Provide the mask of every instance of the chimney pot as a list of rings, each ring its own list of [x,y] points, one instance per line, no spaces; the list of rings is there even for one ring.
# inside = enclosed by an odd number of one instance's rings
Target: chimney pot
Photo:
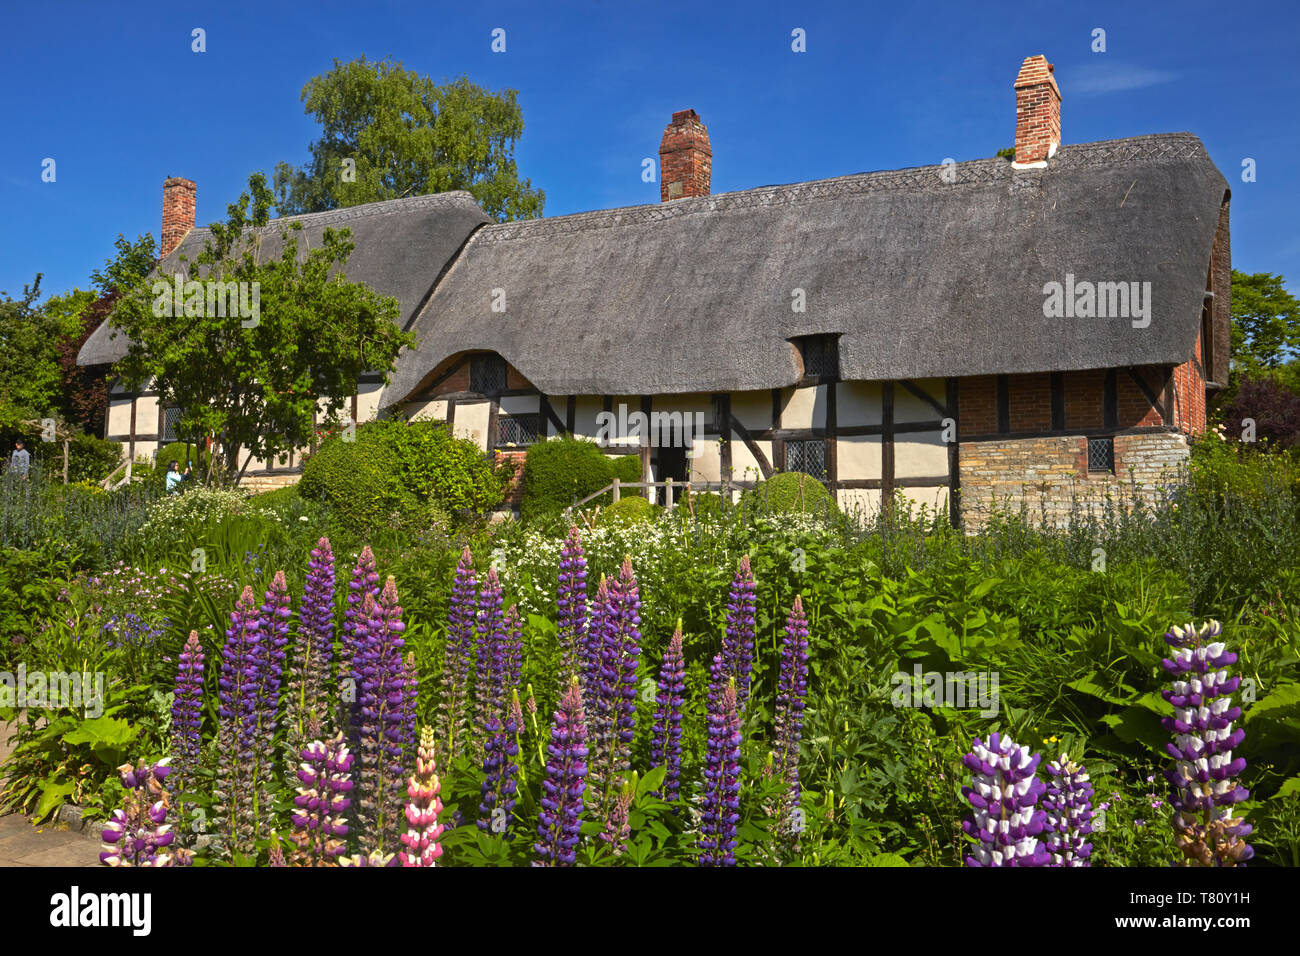
[[[693,109],[686,109],[672,113],[672,121],[665,129],[660,147],[661,203],[675,199],[706,196],[710,193],[712,152],[708,132]]]
[[[195,224],[196,208],[196,183],[188,179],[173,177],[165,180],[164,187],[161,239],[159,258],[164,259],[178,246]]]

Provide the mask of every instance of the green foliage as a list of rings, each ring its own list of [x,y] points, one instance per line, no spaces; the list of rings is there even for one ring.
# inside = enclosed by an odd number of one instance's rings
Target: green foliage
[[[545,194],[519,178],[513,150],[525,127],[515,90],[491,93],[462,77],[442,86],[390,59],[374,62],[363,57],[344,63],[336,59],[331,70],[310,80],[301,92],[306,112],[321,125],[323,136],[309,147],[313,158],[299,170],[283,162],[276,166],[275,183],[279,215],[315,212],[402,197],[467,189],[488,214],[499,221],[540,217]],[[345,176],[344,160],[351,160],[353,176]]]
[[[653,515],[656,509],[645,497],[627,497],[611,504],[602,510],[598,520],[603,524],[612,524],[619,523],[624,524],[635,523],[647,520]]]
[[[0,405],[17,406],[32,409],[43,415],[58,406],[63,378],[58,349],[59,343],[80,335],[84,327],[79,314],[94,298],[92,293],[76,290],[64,296],[54,297],[39,306],[41,274],[37,274],[33,284],[24,287],[22,298],[12,300],[7,293],[0,293]]]
[[[399,463],[401,484],[419,500],[432,502],[443,512],[483,515],[500,503],[504,492],[504,475],[495,474],[486,457],[472,440],[454,438],[450,425],[434,420],[405,421],[401,419],[387,419],[362,426],[359,432],[360,440],[381,442],[393,450]]]
[[[327,417],[336,415],[364,370],[390,371],[401,347],[414,345],[414,337],[395,324],[400,309],[394,298],[381,296],[363,284],[348,282],[342,272],[353,249],[349,231],[327,229],[320,246],[300,254],[297,234],[301,223],[281,224],[279,254],[266,258],[256,228],[267,225],[272,196],[261,173],[250,176],[249,191],[230,207],[227,223],[213,223],[204,250],[188,265],[189,279],[232,283],[252,312],[253,290],[258,290],[258,315],[246,317],[209,314],[227,309],[210,307],[196,284],[181,303],[173,302],[166,283],[139,283],[122,295],[113,313],[113,322],[130,340],[130,352],[115,368],[134,387],[153,377],[164,403],[184,409],[176,427],[182,435],[213,435],[219,470],[202,478],[237,483],[252,457],[270,461],[313,440],[313,416],[319,399],[325,401]],[[184,316],[171,316],[183,304]]]
[[[524,468],[524,485],[520,512],[524,521],[546,521],[558,517],[563,510],[612,482],[615,466],[595,443],[570,436],[564,436],[532,445],[527,452]],[[617,460],[621,478],[628,474],[626,460],[637,456],[624,456]]]
[[[470,518],[481,515],[499,503],[504,491],[502,476],[495,473],[475,444],[466,440],[454,438],[446,424],[440,422],[387,420],[358,426],[353,442],[338,437],[325,440],[306,464],[297,492],[302,498],[327,502],[344,529],[366,538],[391,525],[417,534],[448,525],[451,513]]]
[[[100,482],[121,464],[123,449],[121,444],[87,434],[78,434],[70,438],[68,452],[68,481],[73,482]],[[51,475],[62,475],[63,461],[63,444],[61,440],[49,442],[38,441],[29,446],[34,459],[40,462]]]
[[[114,243],[116,254],[106,262],[103,270],[92,270],[90,278],[100,295],[108,295],[114,292],[130,289],[153,272],[158,262],[155,241],[150,233],[140,234],[134,242],[128,240],[120,233]]]
[[[819,514],[837,511],[834,500],[824,486],[814,478],[799,472],[788,472],[775,475],[757,484],[742,495],[742,506],[766,512]]]
[[[1286,290],[1283,276],[1266,273],[1246,274],[1233,269],[1231,304],[1231,359],[1235,380],[1239,374],[1257,374],[1262,370],[1278,368],[1300,351],[1300,302]]]

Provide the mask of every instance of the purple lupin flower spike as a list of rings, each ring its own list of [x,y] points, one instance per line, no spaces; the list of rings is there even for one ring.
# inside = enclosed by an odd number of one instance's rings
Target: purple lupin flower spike
[[[1216,639],[1223,631],[1218,621],[1207,622],[1198,629],[1192,624],[1171,629],[1164,638],[1174,649],[1173,659],[1162,660],[1162,666],[1173,678],[1172,687],[1161,694],[1175,709],[1174,716],[1161,719],[1164,727],[1175,735],[1175,741],[1165,746],[1177,764],[1164,774],[1174,788],[1172,801],[1177,846],[1187,859],[1187,865],[1216,866],[1242,866],[1255,855],[1252,847],[1243,840],[1253,829],[1242,817],[1232,817],[1231,805],[1247,799],[1250,793],[1233,779],[1247,766],[1243,757],[1233,758],[1232,752],[1245,738],[1245,730],[1232,728],[1232,723],[1241,717],[1241,708],[1232,706],[1231,695],[1240,685],[1240,677],[1228,677],[1227,667],[1235,663],[1238,656]]]
[[[486,728],[483,765],[484,780],[481,786],[482,798],[477,826],[481,830],[504,836],[508,834],[512,812],[516,802],[517,786],[518,726],[507,708],[504,717],[490,716]]]
[[[477,596],[473,558],[469,548],[465,547],[457,567],[451,594],[442,673],[440,677],[436,740],[439,751],[446,754],[447,761],[454,759],[461,751],[467,731],[467,712],[474,645]]]
[[[603,642],[597,700],[597,710],[600,745],[598,759],[592,762],[592,808],[607,819],[616,795],[618,775],[630,768],[630,753],[635,731],[636,674],[640,653],[640,608],[639,591],[630,560],[625,558],[618,578],[608,586],[608,595],[601,618]]]
[[[970,847],[971,855],[966,858],[967,866],[1045,866],[1051,861],[1048,851],[1038,838],[1046,826],[1046,812],[1036,806],[1046,787],[1035,775],[1041,756],[1019,746],[1008,736],[993,732],[986,744],[976,737],[971,751],[962,760],[972,773],[972,787],[963,787],[962,792],[973,808],[973,818],[963,822],[963,830],[976,841]]]
[[[258,769],[264,775],[259,778],[259,785],[263,786],[269,782],[270,769],[274,761],[274,739],[278,726],[278,712],[291,617],[290,598],[285,573],[281,570],[276,572],[259,611],[259,628],[262,638],[260,643],[259,678],[256,686],[257,736],[262,759]]]
[[[572,866],[576,858],[575,847],[579,841],[587,765],[586,731],[579,680],[573,676],[554,714],[538,816],[538,842],[533,845],[537,857],[534,866]]]
[[[739,816],[741,736],[735,679],[726,672],[720,655],[714,658],[713,680],[709,695],[708,722],[699,846],[701,866],[734,866]],[[719,690],[718,681],[725,678],[727,684]]]
[[[302,785],[297,788],[292,819],[295,829],[290,838],[295,846],[294,857],[296,865],[317,867],[332,865],[346,850],[345,838],[349,832],[344,817],[351,804],[350,794],[353,789],[351,770],[354,759],[341,732],[329,741],[314,740],[303,749],[297,775]]]
[[[681,730],[682,710],[685,694],[685,667],[682,648],[682,625],[680,617],[663,659],[656,695],[656,706],[651,745],[650,764],[652,768],[663,766],[666,770],[662,786],[656,792],[666,801],[677,801],[680,795],[681,753]]]
[[[613,747],[615,672],[606,673],[604,659],[616,637],[616,625],[609,584],[603,573],[592,602],[588,634],[588,669],[584,686],[584,711],[589,717],[589,807],[599,801],[592,796],[602,783],[601,775],[609,752]]]
[[[193,785],[200,760],[204,663],[205,657],[196,631],[192,630],[179,656],[172,710],[172,726],[173,748],[176,755],[176,767],[182,788]]]
[[[401,813],[401,790],[405,780],[406,755],[403,743],[408,723],[407,708],[406,665],[402,655],[404,626],[393,577],[389,576],[378,601],[368,595],[362,609],[368,624],[364,629],[365,642],[358,651],[356,664],[360,679],[360,728],[361,782],[359,804],[364,827],[360,839],[362,851],[384,850],[396,843]]]
[[[221,833],[229,842],[228,850],[250,850],[257,835],[256,811],[253,795],[260,755],[256,745],[258,687],[260,683],[261,641],[259,618],[252,587],[245,587],[231,616],[232,622],[222,649],[222,660],[219,680],[219,715],[217,775],[215,795],[221,808]]]
[[[1093,792],[1088,773],[1080,764],[1071,761],[1063,753],[1060,758],[1047,766],[1051,777],[1043,803],[1046,814],[1045,842],[1055,867],[1089,867],[1092,845],[1084,839],[1093,832],[1091,801]]]
[[[380,594],[379,577],[374,556],[369,546],[365,546],[361,551],[349,582],[340,648],[341,659],[339,676],[341,680],[351,680],[354,696],[351,706],[344,704],[344,716],[354,738],[358,719],[360,677],[356,665],[356,657],[366,640],[365,631],[370,621],[365,613],[365,597],[369,595],[377,600]]]
[[[572,526],[565,540],[560,557],[557,599],[557,637],[561,658],[561,678],[566,681],[573,675],[585,680],[589,670],[587,658],[587,566],[579,531]]]
[[[785,798],[779,810],[778,833],[795,849],[803,827],[799,773],[799,759],[807,683],[809,648],[809,631],[800,596],[796,595],[788,617],[781,646],[774,728],[776,746],[774,771],[785,784]]]
[[[296,752],[306,740],[313,719],[320,727],[330,723],[331,709],[325,703],[330,686],[332,657],[335,580],[334,556],[328,538],[321,537],[309,558],[303,599],[299,611],[298,638],[289,707],[290,715],[290,745]]]
[[[166,820],[170,796],[163,783],[171,769],[166,758],[151,766],[142,762],[135,767],[128,763],[117,768],[127,792],[123,806],[114,812],[102,831],[103,850],[100,857],[102,864],[113,867],[164,867],[189,866],[193,857],[187,849],[167,850],[174,844],[175,834]]]
[[[478,638],[476,652],[476,682],[475,695],[477,742],[481,745],[489,735],[488,723],[494,716],[498,719],[505,705],[505,667],[506,637],[502,610],[503,604],[502,590],[495,568],[489,568],[479,595],[477,622]]]
[[[740,558],[739,567],[730,590],[725,633],[722,646],[722,656],[726,672],[736,678],[738,707],[742,715],[747,707],[754,651],[755,629],[756,587],[748,555]]]

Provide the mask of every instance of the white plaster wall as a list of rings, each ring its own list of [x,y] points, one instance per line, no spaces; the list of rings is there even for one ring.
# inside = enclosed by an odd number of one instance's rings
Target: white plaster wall
[[[864,479],[882,479],[882,440],[880,436],[853,436],[837,438],[837,472],[839,480]]]
[[[360,384],[357,393],[357,418],[359,423],[371,421],[377,417],[380,397],[383,389],[382,383]]]
[[[138,397],[136,401],[136,435],[153,435],[158,433],[159,400],[155,397]]]
[[[468,438],[476,442],[482,450],[486,450],[490,405],[489,401],[475,403],[457,403],[455,412],[454,427],[454,436]]]
[[[732,466],[732,479],[738,481],[750,480],[748,481],[762,480],[763,476],[762,471],[756,458],[751,454],[747,445],[738,436],[734,436],[731,444]],[[770,465],[772,456],[772,441],[759,440],[754,443],[767,458]]]
[[[532,395],[530,396],[503,396],[500,400],[500,410],[507,414],[527,414],[540,412],[540,396]]]
[[[132,400],[115,400],[110,402],[107,413],[107,434],[111,436],[129,435],[130,427]]]
[[[424,420],[429,419],[445,421],[448,403],[446,400],[432,400],[432,401],[409,403],[403,406],[403,411],[412,421],[417,419]]]
[[[575,415],[574,430],[575,436],[594,439],[598,431],[597,417],[603,409],[603,399],[598,396],[577,396],[575,402]]]
[[[895,438],[895,478],[944,476],[948,474],[948,445],[941,440],[941,431],[897,434]]]
[[[881,505],[881,491],[877,489],[840,489],[837,493],[837,503],[842,511],[849,515],[865,518],[869,518],[879,512]]]
[[[937,420],[943,417],[937,410],[913,394],[901,385],[896,384],[894,390],[894,423]],[[934,398],[941,406],[945,403],[945,382],[941,379],[912,380],[912,383]]]
[[[919,505],[924,505],[932,513],[947,505],[948,501],[948,489],[945,485],[941,487],[904,488],[897,490],[902,496]]]
[[[786,389],[782,391],[782,408],[779,427],[789,429],[823,428],[826,422],[827,386],[820,385],[801,388]]]
[[[731,396],[731,414],[744,427],[751,432],[767,430],[772,424],[772,404],[770,391],[735,392]]]
[[[880,425],[882,421],[882,410],[883,404],[881,384],[877,382],[838,382],[837,403],[837,427],[872,425]]]

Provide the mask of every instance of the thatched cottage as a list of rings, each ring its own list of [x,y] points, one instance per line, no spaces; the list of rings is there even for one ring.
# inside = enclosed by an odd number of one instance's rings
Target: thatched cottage
[[[1038,55],[1025,60],[1016,81],[1015,158],[995,158],[710,194],[712,154],[707,129],[692,109],[674,113],[661,144],[661,203],[501,224],[490,222],[466,192],[416,197],[298,217],[310,241],[328,226],[349,225],[357,245],[347,275],[397,298],[419,344],[402,355],[387,387],[377,375],[360,382],[351,413],[358,422],[393,409],[444,419],[487,451],[515,451],[562,432],[602,439],[612,454],[638,450],[654,478],[720,481],[802,470],[826,484],[843,506],[875,507],[894,492],[971,517],[1005,495],[1060,502],[1136,479],[1151,486],[1188,458],[1187,438],[1204,430],[1207,397],[1227,379],[1230,278],[1228,186],[1196,135],[1176,133],[1062,146],[1059,92],[1050,63]],[[105,433],[140,456],[168,439],[170,413],[152,395],[114,388]],[[194,227],[194,183],[173,179],[165,183],[162,274],[201,248],[207,230]],[[105,324],[87,341],[78,360],[84,365],[116,362],[126,346]],[[301,464],[292,456],[248,469],[255,483],[290,480]],[[617,444],[640,412],[655,426]]]

